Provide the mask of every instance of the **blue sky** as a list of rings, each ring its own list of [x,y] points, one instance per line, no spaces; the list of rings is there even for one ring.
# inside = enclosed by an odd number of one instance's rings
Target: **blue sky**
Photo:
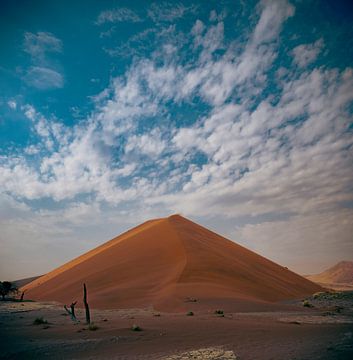
[[[319,271],[342,259],[351,259],[353,252],[353,172],[352,168],[353,122],[353,13],[350,1],[212,1],[206,2],[44,1],[2,1],[0,15],[0,236],[1,253],[0,276],[12,279],[46,272],[146,219],[180,213],[300,273]]]

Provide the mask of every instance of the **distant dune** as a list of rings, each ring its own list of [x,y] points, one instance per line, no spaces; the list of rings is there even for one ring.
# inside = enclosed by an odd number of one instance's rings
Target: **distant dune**
[[[64,303],[82,299],[82,283],[87,283],[90,305],[97,308],[137,308],[150,306],[163,311],[181,311],[187,307],[188,298],[196,298],[201,306],[215,306],[219,303],[248,308],[252,303],[257,305],[306,296],[322,289],[320,286],[257,254],[177,214],[169,217],[148,221],[132,229],[22,287],[27,291],[27,298],[38,300],[53,300]]]
[[[13,281],[12,281],[18,289],[19,288],[20,288],[26,285],[42,276],[42,275],[38,276],[35,276],[27,278],[17,280]]]
[[[312,281],[323,285],[324,286],[331,287],[335,289],[342,290],[346,289],[349,290],[353,290],[353,261],[341,261],[332,267],[318,274],[305,276],[306,278]]]

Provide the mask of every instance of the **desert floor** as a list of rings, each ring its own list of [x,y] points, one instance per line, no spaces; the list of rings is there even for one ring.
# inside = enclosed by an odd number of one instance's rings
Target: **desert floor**
[[[195,315],[158,313],[152,309],[106,310],[92,310],[92,319],[98,327],[96,331],[89,330],[84,321],[83,309],[76,310],[79,323],[73,323],[61,305],[53,303],[0,301],[0,359],[169,359],[290,359],[353,359],[353,292],[341,299],[333,298],[309,299],[312,308],[303,307],[301,300],[288,305],[288,310],[276,310],[264,312],[226,312],[223,317],[218,316],[212,311],[198,311],[198,302],[190,303],[190,308]],[[48,324],[33,325],[34,320],[41,316]],[[143,331],[131,331],[132,324],[139,325]]]

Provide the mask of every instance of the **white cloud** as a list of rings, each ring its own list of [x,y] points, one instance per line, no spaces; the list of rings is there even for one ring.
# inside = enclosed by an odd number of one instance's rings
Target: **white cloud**
[[[195,36],[198,36],[202,34],[206,28],[204,24],[201,20],[196,20],[196,21],[191,31],[191,34]]]
[[[26,32],[24,35],[24,51],[31,55],[32,59],[39,61],[43,61],[47,53],[58,53],[62,52],[62,41],[54,36],[54,35],[48,32],[39,32],[35,34],[34,33]]]
[[[303,44],[298,46],[294,48],[292,52],[294,57],[294,61],[297,65],[301,67],[305,67],[314,62],[317,58],[319,54],[322,50],[324,46],[324,44],[323,39],[318,39],[315,43],[309,44]]]
[[[58,200],[72,198],[81,193],[95,193],[98,197],[107,201],[118,202],[142,192],[161,194],[161,184],[136,178],[130,190],[120,188],[118,182],[119,169],[124,169],[128,160],[132,170],[129,176],[139,168],[136,164],[145,155],[154,166],[164,163],[163,168],[167,169],[165,161],[155,162],[167,147],[172,153],[171,161],[189,161],[193,150],[206,154],[209,164],[189,173],[175,175],[183,184],[184,191],[200,191],[201,196],[221,183],[224,197],[237,197],[241,189],[250,189],[257,183],[254,179],[266,178],[277,171],[284,171],[283,165],[290,152],[280,139],[286,135],[288,144],[303,146],[314,138],[324,136],[325,125],[333,119],[325,113],[321,113],[324,119],[319,126],[316,118],[321,114],[310,114],[309,120],[287,135],[288,127],[276,128],[284,122],[298,116],[306,115],[307,108],[320,110],[326,99],[325,94],[321,94],[321,78],[326,76],[321,70],[310,74],[310,83],[305,83],[306,75],[289,83],[283,83],[282,100],[275,110],[266,99],[250,112],[247,97],[257,94],[257,82],[262,83],[264,75],[275,56],[275,45],[268,43],[278,37],[282,22],[294,13],[293,7],[285,1],[276,3],[266,1],[261,3],[259,21],[242,52],[232,52],[231,48],[221,57],[213,58],[212,54],[215,49],[223,48],[223,22],[212,25],[206,30],[201,22],[197,21],[192,31],[201,50],[196,67],[182,66],[166,54],[162,65],[158,65],[152,60],[143,59],[135,63],[123,77],[113,79],[109,88],[96,98],[97,110],[86,124],[82,124],[69,134],[59,123],[52,125],[31,107],[25,108],[26,115],[35,122],[34,127],[37,134],[43,138],[42,145],[53,153],[42,159],[39,172],[27,165],[25,159],[20,159],[6,168],[8,172],[22,172],[31,178],[31,186],[19,186],[10,181],[6,186],[9,191],[23,190],[22,194],[31,198],[51,196]],[[198,93],[214,108],[210,115],[191,128],[173,130],[165,134],[163,140],[161,132],[155,129],[149,134],[134,134],[140,119],[163,112],[164,102],[172,100],[182,101]],[[240,104],[224,103],[234,91],[246,101]],[[212,211],[212,206],[204,207],[200,200],[200,207],[193,205],[192,209],[196,212]],[[333,86],[337,86],[339,75],[334,72],[327,75]],[[249,202],[251,189],[248,194],[245,190],[240,201]],[[117,148],[123,149],[119,159],[112,160]],[[341,111],[340,106],[331,107],[331,115]],[[172,206],[172,197],[166,196],[166,206]],[[341,91],[329,100],[345,97]],[[126,144],[119,144],[121,135],[127,138]],[[264,189],[264,194],[260,193],[259,198],[266,197],[270,189]],[[257,212],[262,212],[263,206],[250,210]],[[350,82],[350,76],[346,74],[346,84]],[[176,180],[169,178],[170,184],[176,184]],[[211,196],[208,201],[220,202]],[[172,185],[165,184],[165,188],[170,190]],[[273,134],[269,139],[267,134],[270,130]],[[276,200],[271,206],[279,206]],[[197,192],[192,196],[199,197]],[[349,90],[349,84],[344,89]]]
[[[27,31],[24,35],[24,43],[23,50],[29,54],[31,58],[32,66],[27,68],[22,79],[29,85],[41,90],[45,90],[58,88],[62,88],[64,85],[64,78],[58,68],[57,62],[53,62],[50,54],[62,52],[62,41],[54,36],[53,34],[46,32],[39,32],[35,34]]]
[[[284,84],[280,102],[275,109],[266,98],[250,111],[247,99],[250,94],[257,94],[257,80],[262,78],[275,56],[275,45],[268,43],[278,38],[283,22],[294,13],[293,7],[285,1],[279,2],[261,2],[259,20],[242,53],[228,51],[220,58],[214,59],[212,53],[223,46],[223,22],[212,25],[206,30],[201,22],[197,21],[192,31],[201,50],[196,67],[182,66],[166,56],[164,64],[157,66],[154,61],[143,59],[133,65],[124,77],[113,79],[110,87],[97,100],[97,110],[88,123],[75,129],[75,133],[67,136],[65,142],[61,141],[51,125],[32,108],[25,108],[27,116],[35,121],[34,129],[43,140],[43,146],[54,152],[42,160],[40,174],[35,169],[28,167],[23,158],[6,169],[29,175],[31,186],[19,186],[10,182],[6,185],[9,190],[22,189],[23,195],[31,197],[52,196],[56,199],[73,198],[76,194],[93,192],[102,199],[114,202],[121,201],[132,194],[136,195],[142,192],[160,194],[160,184],[135,178],[133,190],[122,190],[117,183],[119,170],[125,168],[124,161],[132,161],[130,175],[139,168],[136,164],[142,156],[147,156],[154,165],[159,166],[154,161],[167,148],[173,152],[171,161],[184,158],[189,162],[192,152],[197,151],[206,154],[209,163],[181,177],[176,174],[187,196],[195,197],[195,204],[191,206],[192,211],[207,215],[214,210],[213,206],[204,206],[203,201],[197,199],[206,192],[219,194],[216,199],[211,196],[207,198],[208,205],[213,202],[217,210],[223,206],[229,212],[227,201],[232,198],[245,204],[243,211],[261,213],[266,206],[287,208],[282,198],[276,198],[280,188],[287,194],[295,193],[286,182],[280,182],[274,174],[282,173],[285,180],[294,170],[285,163],[292,157],[298,171],[303,165],[297,159],[309,152],[305,147],[316,141],[309,149],[319,153],[336,131],[334,142],[340,140],[345,147],[350,142],[342,137],[342,127],[336,119],[338,114],[344,115],[344,107],[350,100],[351,75],[317,70]],[[197,92],[214,107],[210,115],[193,127],[171,131],[162,138],[162,133],[155,129],[149,134],[134,134],[139,118],[154,116],[163,110],[163,103],[173,99],[182,100],[194,96]],[[312,185],[319,163],[309,169],[307,175],[298,180],[298,188],[305,185],[308,189],[301,200],[308,203],[307,194],[320,187]],[[258,182],[273,176],[278,187],[276,192],[268,186],[263,186],[261,191]],[[246,100],[241,104],[224,103],[235,90]],[[306,116],[308,120],[295,126],[280,126],[285,122],[300,116]],[[116,146],[124,150],[117,162],[112,162]],[[179,204],[170,193],[164,198],[167,206],[173,206],[173,201]],[[300,211],[302,204],[297,198],[291,205],[295,207],[295,211]],[[125,144],[116,143],[121,135],[128,137]],[[331,95],[330,87],[336,88],[335,96]],[[323,83],[332,85],[325,89]],[[168,179],[174,185],[175,179]],[[336,86],[341,83],[342,90]]]
[[[32,122],[34,130],[39,137],[41,137],[44,142],[50,139],[54,141],[59,145],[67,145],[69,141],[72,136],[72,130],[56,120],[55,118],[50,119],[46,119],[41,113],[37,112],[33,106],[27,104],[21,107],[21,109],[26,117]]]
[[[39,153],[40,152],[40,148],[39,147],[34,145],[29,145],[31,146],[26,147],[24,151],[25,151],[26,154],[30,155],[34,155]]]
[[[125,22],[139,22],[143,20],[135,13],[135,12],[128,8],[119,8],[115,9],[107,10],[101,12],[98,17],[96,23],[97,25],[101,25],[106,23]]]
[[[122,176],[126,177],[130,175],[136,170],[137,166],[137,164],[133,163],[129,163],[131,164],[127,164],[121,168],[115,169],[114,172],[115,175]]]
[[[173,22],[178,19],[182,18],[184,16],[188,13],[192,13],[194,14],[197,10],[197,6],[193,5],[189,6],[186,6],[180,3],[172,2],[156,2],[151,5],[147,12],[149,17],[156,23],[161,22]]]
[[[7,103],[9,107],[13,110],[16,110],[17,108],[17,102],[14,100],[9,100]]]
[[[253,42],[257,44],[269,42],[274,40],[274,39],[280,31],[284,21],[290,17],[294,15],[295,9],[287,0],[262,0],[259,4],[261,11],[261,15],[258,23],[255,29],[253,36]]]
[[[353,79],[351,70],[340,74],[336,71],[315,70],[309,74],[304,74],[297,79],[285,84],[280,102],[275,108],[264,100],[250,113],[245,106],[228,104],[220,109],[199,125],[177,131],[173,141],[180,151],[193,152],[197,150],[205,153],[209,160],[208,165],[197,171],[184,186],[185,197],[179,193],[175,196],[166,196],[165,200],[169,205],[178,203],[178,211],[190,214],[195,213],[209,215],[214,213],[233,214],[261,213],[268,211],[286,211],[300,213],[315,211],[320,208],[335,208],[339,202],[352,197],[349,190],[353,174],[349,165],[351,154],[349,150],[353,142],[347,130],[349,124],[347,108],[353,97]],[[305,121],[292,125],[283,126],[289,119],[306,117]],[[207,184],[195,181],[195,176],[199,179],[208,179]]]
[[[152,157],[157,157],[161,155],[167,144],[161,139],[161,133],[156,129],[149,134],[137,135],[133,135],[129,138],[124,150],[128,153],[137,150],[140,154],[144,154],[148,155]]]
[[[221,12],[217,13],[217,11],[213,10],[212,9],[209,16],[209,20],[212,21],[222,21],[226,18],[227,14],[227,12],[224,8]]]
[[[201,46],[203,50],[200,56],[200,66],[196,69],[187,73],[183,77],[183,85],[181,89],[182,96],[186,96],[198,89],[202,97],[212,105],[220,106],[236,91],[237,95],[248,95],[249,88],[255,94],[262,89],[266,77],[265,73],[271,65],[276,56],[276,43],[285,20],[294,14],[294,7],[286,1],[262,1],[259,6],[260,18],[242,53],[235,51],[230,45],[224,56],[213,60],[212,53],[217,49],[223,49],[223,40],[224,24],[220,22],[209,27],[208,31],[204,32],[203,24],[197,20],[192,30],[194,37],[195,47]]]
[[[26,83],[36,88],[41,90],[58,88],[62,88],[64,85],[64,79],[62,75],[58,72],[52,69],[43,67],[34,66],[29,68],[24,78]]]

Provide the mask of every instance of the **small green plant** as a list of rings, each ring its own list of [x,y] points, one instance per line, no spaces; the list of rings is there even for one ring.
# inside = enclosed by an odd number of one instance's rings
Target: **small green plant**
[[[37,325],[48,324],[48,321],[46,320],[42,317],[38,317],[33,321],[33,325]]]
[[[139,326],[135,324],[131,327],[132,332],[133,331],[142,331],[142,328]]]
[[[99,327],[93,323],[91,323],[90,325],[89,323],[88,329],[91,331],[95,331],[99,329]]]
[[[313,299],[317,299],[324,298],[324,297],[326,293],[324,292],[317,292],[313,294]]]
[[[303,306],[306,307],[312,308],[313,306],[308,300],[304,300],[303,302]]]
[[[188,316],[192,316],[195,314],[191,311],[189,311],[189,313],[188,311],[186,315]]]

